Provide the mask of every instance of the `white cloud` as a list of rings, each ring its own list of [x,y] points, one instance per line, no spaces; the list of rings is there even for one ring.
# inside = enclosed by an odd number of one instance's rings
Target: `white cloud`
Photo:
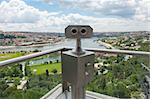
[[[66,6],[82,8],[84,10],[92,11],[98,14],[109,15],[113,15],[125,17],[128,16],[133,15],[135,9],[134,8],[135,4],[136,6],[135,0],[77,0],[71,1],[61,0],[61,3],[60,4],[65,6],[66,8]]]
[[[59,14],[60,13],[55,12],[49,13],[46,11],[40,11],[37,9],[31,6],[29,6],[22,0],[11,0],[8,2],[3,1],[0,5],[0,23],[34,23],[41,20],[43,17],[47,17],[52,16]]]
[[[56,31],[63,32],[65,27],[70,24],[86,24],[91,25],[94,29],[94,31],[121,31],[140,30],[148,30],[149,28],[148,29],[149,22],[145,22],[126,18],[97,18],[99,17],[81,15],[77,13],[62,14],[64,13],[62,12],[55,12],[41,11],[38,9],[26,4],[23,0],[11,0],[8,2],[3,1],[0,5],[0,29],[2,29],[6,31],[18,30],[21,31]],[[133,1],[132,0],[128,3],[132,6],[135,5]],[[94,7],[95,4],[94,4],[89,5]],[[81,0],[82,3],[85,0]],[[104,0],[102,0],[101,3],[104,2]]]
[[[53,1],[52,3],[53,0],[42,0],[45,2],[51,5],[53,5]]]
[[[110,16],[117,16],[127,18],[132,18],[142,20],[146,20],[150,17],[149,13],[150,15],[150,10],[148,10],[150,6],[150,0],[76,0],[72,1],[72,0],[71,1],[67,0],[60,0],[60,5],[64,6],[65,7],[69,7],[69,9],[72,8],[80,8],[82,10],[90,12],[90,11],[94,13],[99,15]]]
[[[41,11],[38,9],[28,5],[22,0],[10,0],[9,2],[3,1],[0,5],[0,27],[2,27],[6,29],[6,30],[8,29],[13,30],[17,29],[16,30],[20,29],[27,30],[25,29],[30,30],[32,30],[33,27],[33,30],[37,30],[34,28],[43,28],[52,25],[58,25],[60,21],[61,22],[63,21],[57,17],[55,17],[61,13],[59,12],[50,12],[50,13],[46,11]]]
[[[134,17],[135,19],[144,21],[145,20],[150,21],[150,1],[148,0],[142,0],[140,1],[139,1],[137,6],[136,9]]]

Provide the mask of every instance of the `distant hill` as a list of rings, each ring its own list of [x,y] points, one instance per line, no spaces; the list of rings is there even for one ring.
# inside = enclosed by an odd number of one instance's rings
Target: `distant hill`
[[[146,34],[150,35],[150,31],[133,31],[129,32],[95,32],[93,33],[93,37],[98,37],[109,36],[107,37],[112,36],[129,35],[137,35]],[[19,34],[17,33],[26,34],[31,34],[34,35],[32,34],[40,35],[38,34],[43,35],[49,35],[62,37],[66,35],[64,33],[56,32],[33,32],[19,31],[14,31],[6,32],[0,31],[1,35],[2,33],[7,34]]]

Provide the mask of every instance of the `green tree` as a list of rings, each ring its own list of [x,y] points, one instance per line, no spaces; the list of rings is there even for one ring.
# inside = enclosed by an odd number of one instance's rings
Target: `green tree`
[[[122,82],[118,82],[115,87],[113,91],[114,96],[121,98],[130,98],[130,92],[126,87],[126,85]]]
[[[102,89],[104,90],[106,86],[106,80],[105,76],[101,76],[99,80],[97,85]]]
[[[49,72],[47,68],[46,71],[46,75],[49,76]]]
[[[55,74],[58,72],[57,69],[53,69],[52,72]]]

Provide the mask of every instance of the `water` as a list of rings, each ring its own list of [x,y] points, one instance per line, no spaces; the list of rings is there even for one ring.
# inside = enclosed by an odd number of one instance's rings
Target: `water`
[[[61,60],[61,56],[59,55],[54,57],[49,57],[35,60],[29,61],[29,66],[41,64],[44,64],[46,62],[51,62],[49,61],[56,62],[58,59],[59,63]]]
[[[30,46],[17,46],[12,48],[4,49],[0,48],[0,52],[5,51],[5,52],[10,51],[33,51],[37,49],[38,50],[44,51],[45,50],[51,49],[57,47],[67,46],[71,47],[75,47],[75,43],[76,43],[75,39],[66,39],[65,41],[58,44],[50,44],[43,46],[38,47]],[[91,48],[106,48],[104,46],[97,44],[99,43],[93,42],[99,38],[94,37],[92,38],[88,39],[84,39],[80,40],[82,41],[82,47]]]
[[[49,44],[44,46],[39,47],[27,46],[17,46],[13,48],[5,49],[1,49],[0,47],[0,52],[15,51],[33,51],[37,49],[38,50],[44,51],[45,50],[52,49],[56,47],[60,47],[64,46],[75,47],[76,45],[75,46],[76,42],[75,39],[67,39],[63,42],[58,44],[52,44],[54,45]],[[94,41],[98,39],[99,38],[93,37],[95,38],[86,39],[82,39],[82,47],[91,48],[105,48],[104,46],[100,45]],[[55,56],[57,57],[51,57],[43,58],[35,60],[30,60],[29,62],[29,66],[41,64],[45,64],[43,63],[51,61],[53,62],[57,62],[55,61],[57,60],[61,61],[61,57],[59,56]]]

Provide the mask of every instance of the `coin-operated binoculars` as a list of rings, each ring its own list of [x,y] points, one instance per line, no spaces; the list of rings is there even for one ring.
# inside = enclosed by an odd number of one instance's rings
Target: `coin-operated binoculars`
[[[92,80],[94,72],[94,58],[95,56],[93,52],[86,51],[82,50],[81,45],[81,38],[88,38],[92,37],[93,31],[93,30],[90,26],[86,25],[69,25],[69,26],[65,28],[65,36],[68,38],[72,38],[76,39],[76,47],[75,49],[71,51],[67,51],[62,53],[62,71],[63,87],[63,91],[69,90],[69,85],[71,85],[71,91],[72,99],[85,99],[85,85],[86,85]]]

